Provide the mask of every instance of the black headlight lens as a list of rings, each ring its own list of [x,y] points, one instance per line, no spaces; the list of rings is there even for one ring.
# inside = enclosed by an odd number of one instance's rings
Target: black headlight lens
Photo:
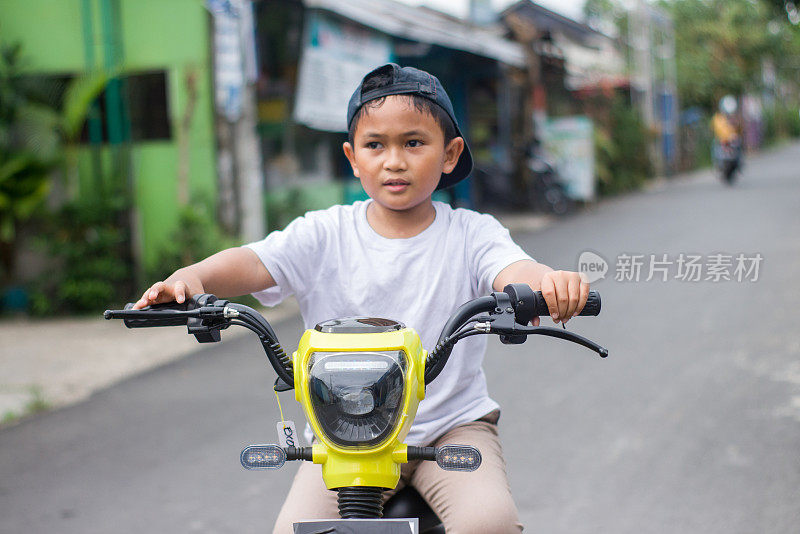
[[[402,351],[382,351],[380,352],[314,353],[309,360],[309,390],[312,407],[316,417],[327,437],[337,444],[342,446],[373,445],[381,442],[392,432],[398,420],[402,407],[406,364],[405,355]]]

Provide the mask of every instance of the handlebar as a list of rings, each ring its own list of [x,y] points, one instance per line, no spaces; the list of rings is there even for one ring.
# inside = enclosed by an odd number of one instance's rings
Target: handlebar
[[[512,284],[505,287],[503,292],[495,292],[490,295],[472,300],[459,307],[444,327],[435,347],[428,355],[425,368],[425,384],[431,383],[443,369],[455,344],[463,338],[479,334],[497,333],[503,343],[523,343],[529,335],[545,335],[571,341],[593,350],[603,357],[608,355],[608,350],[583,337],[568,331],[554,328],[528,326],[533,318],[550,314],[541,292],[535,292],[526,284]],[[295,383],[291,361],[282,349],[272,328],[259,312],[246,306],[219,299],[212,294],[196,295],[182,304],[175,302],[150,306],[139,310],[133,310],[133,304],[129,303],[121,310],[105,310],[105,319],[122,319],[128,328],[154,327],[187,325],[189,333],[195,335],[199,342],[214,342],[220,340],[220,331],[232,325],[244,326],[258,335],[270,363],[280,378],[275,387],[280,390],[291,389]],[[599,292],[591,291],[580,316],[595,316],[600,313],[601,303]]]
[[[270,363],[283,384],[277,384],[286,388],[293,388],[294,381],[292,364],[280,345],[272,328],[259,312],[247,306],[219,299],[212,294],[203,294],[194,296],[181,304],[174,302],[150,306],[134,311],[132,303],[126,304],[123,310],[105,310],[104,315],[105,319],[122,319],[128,328],[134,328],[187,325],[189,334],[194,334],[200,343],[220,341],[220,330],[227,328],[233,324],[246,327],[258,335]]]
[[[592,341],[571,332],[554,328],[527,326],[535,316],[550,316],[547,304],[541,292],[535,292],[526,284],[511,284],[506,286],[502,292],[494,292],[489,296],[477,298],[462,305],[447,322],[441,333],[436,346],[429,354],[426,362],[425,377],[426,385],[434,380],[443,369],[456,342],[466,337],[480,333],[494,333],[500,335],[501,342],[517,344],[525,341],[528,335],[545,335],[571,341],[586,347],[598,353],[603,358],[607,357],[608,350]],[[590,291],[586,303],[578,316],[598,316],[601,309],[601,300],[598,292]],[[482,313],[489,313],[489,316],[473,317]],[[465,326],[471,322],[476,323],[470,327]]]

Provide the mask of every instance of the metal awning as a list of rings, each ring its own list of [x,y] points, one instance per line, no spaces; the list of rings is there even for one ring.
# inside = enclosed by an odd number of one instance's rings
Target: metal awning
[[[303,0],[307,8],[318,8],[333,12],[343,17],[393,36],[464,51],[499,61],[509,65],[520,67],[525,67],[525,54],[522,46],[491,31],[428,9],[424,9],[389,0]]]

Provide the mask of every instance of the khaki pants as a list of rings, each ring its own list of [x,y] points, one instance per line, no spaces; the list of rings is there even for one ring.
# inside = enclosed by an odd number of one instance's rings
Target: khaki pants
[[[411,462],[402,466],[400,481],[397,490],[408,484],[416,488],[442,521],[448,534],[490,533],[519,533],[523,528],[518,518],[518,513],[510,492],[496,424],[499,413],[494,412],[479,420],[458,426],[436,440],[435,445],[456,444],[473,445],[481,451],[482,465],[473,473],[441,470],[435,462]],[[338,518],[337,493],[326,488],[322,478],[320,465],[302,462],[278,517],[274,530],[274,534],[289,534],[293,532],[292,524],[300,520]],[[386,492],[387,499],[395,491]]]

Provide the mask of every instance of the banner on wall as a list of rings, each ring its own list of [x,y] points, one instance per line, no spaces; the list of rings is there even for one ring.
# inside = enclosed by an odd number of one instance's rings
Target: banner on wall
[[[240,118],[243,112],[244,83],[253,83],[257,77],[252,3],[248,0],[206,0],[206,7],[214,17],[213,36],[215,102],[217,109],[227,120],[234,122]]]
[[[542,126],[542,136],[545,149],[555,165],[570,197],[576,200],[585,201],[595,200],[595,186],[594,167],[595,161],[593,131],[593,123],[589,118],[582,116],[570,116],[557,118],[545,121]]]
[[[388,37],[365,28],[335,21],[319,12],[312,11],[306,19],[303,54],[300,63],[294,114],[295,121],[318,130],[337,132],[347,131],[346,114],[349,98],[365,74],[376,67],[391,61],[392,55],[391,41]]]

